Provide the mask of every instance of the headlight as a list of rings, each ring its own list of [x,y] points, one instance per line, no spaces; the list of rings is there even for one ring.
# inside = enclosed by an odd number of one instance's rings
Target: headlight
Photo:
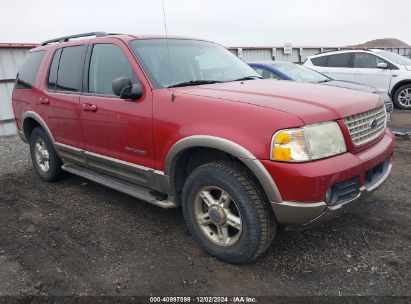
[[[343,135],[339,126],[336,122],[326,122],[317,124],[309,125],[299,128],[282,130],[277,132],[273,137],[271,148],[271,159],[276,161],[301,162],[319,159],[339,154],[346,152],[346,147]]]

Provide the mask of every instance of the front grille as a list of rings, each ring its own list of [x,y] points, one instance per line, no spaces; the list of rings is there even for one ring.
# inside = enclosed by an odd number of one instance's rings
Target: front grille
[[[361,113],[357,114],[344,118],[344,121],[349,131],[352,142],[356,145],[361,145],[366,143],[376,138],[383,133],[386,127],[386,111],[385,106],[381,106],[381,107]]]

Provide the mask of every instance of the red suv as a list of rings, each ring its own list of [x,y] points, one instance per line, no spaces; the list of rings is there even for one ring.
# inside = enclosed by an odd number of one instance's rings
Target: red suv
[[[44,181],[54,181],[62,177],[66,171],[102,184],[163,208],[182,207],[188,229],[204,250],[222,260],[233,263],[247,263],[268,249],[279,224],[295,228],[306,228],[329,217],[351,205],[385,181],[391,171],[394,137],[386,127],[386,114],[383,100],[376,95],[334,87],[260,79],[254,70],[220,45],[208,41],[171,37],[144,37],[129,35],[112,35],[100,32],[51,39],[30,51],[18,74],[12,98],[17,125],[21,138],[29,143],[34,169]]]

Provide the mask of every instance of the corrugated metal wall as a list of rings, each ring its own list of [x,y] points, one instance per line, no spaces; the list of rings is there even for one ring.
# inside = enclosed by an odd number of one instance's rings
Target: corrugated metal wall
[[[260,61],[268,61],[274,59],[278,61],[299,63],[303,63],[308,57],[321,52],[333,51],[347,49],[353,49],[351,48],[320,48],[322,47],[315,48],[311,47],[307,48],[302,48],[296,47],[292,48],[292,54],[284,54],[284,47],[263,47],[259,48],[253,47],[237,47],[235,48],[229,48],[230,52],[238,56],[240,52],[241,59],[247,62]],[[385,49],[406,57],[411,58],[411,48],[387,48]]]
[[[16,76],[19,66],[24,59],[26,53],[28,49],[26,48],[0,48],[0,135],[6,135],[13,134],[16,132],[12,107],[11,102],[11,95],[13,86],[13,82]]]

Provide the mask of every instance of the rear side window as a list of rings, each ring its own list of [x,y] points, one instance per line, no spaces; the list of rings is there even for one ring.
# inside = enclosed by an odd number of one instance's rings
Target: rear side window
[[[56,89],[57,79],[57,75],[59,62],[62,50],[63,49],[58,49],[55,53],[53,57],[49,72],[48,81],[47,85],[49,90],[55,91],[54,90]]]
[[[86,48],[85,44],[80,46],[67,47],[62,49],[58,69],[57,74],[57,78],[56,91],[76,92],[81,92],[82,76],[84,59]]]
[[[114,79],[121,77],[126,77],[131,79],[132,83],[137,83],[137,78],[129,61],[119,47],[113,44],[95,44],[92,52],[89,69],[89,93],[108,95],[114,95],[112,88],[112,83]]]
[[[28,89],[33,87],[35,82],[36,77],[40,66],[45,54],[45,51],[38,51],[36,52],[31,52],[27,54],[26,58],[23,63],[19,70],[15,86],[16,89]]]
[[[342,67],[346,68],[350,67],[350,65],[352,54],[350,53],[344,53],[346,54],[341,54],[331,55],[328,61],[327,67]]]
[[[312,58],[311,61],[313,64],[313,65],[318,66],[326,67],[328,62],[328,60],[330,56],[322,56],[320,57]]]

